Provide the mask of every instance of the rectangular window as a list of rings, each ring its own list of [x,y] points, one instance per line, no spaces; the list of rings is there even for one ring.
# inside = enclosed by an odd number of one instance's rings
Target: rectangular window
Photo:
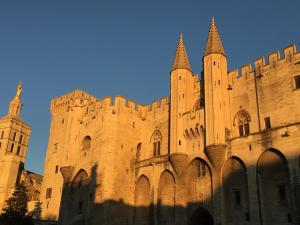
[[[1,149],[2,141],[1,143],[0,141],[0,151]]]
[[[271,124],[270,117],[266,117],[265,119],[264,117],[265,123],[265,128],[267,129],[271,129]]]
[[[20,144],[22,144],[23,135],[21,135],[19,141]]]
[[[83,204],[82,200],[81,202],[80,200],[78,207],[78,214],[82,214]]]
[[[16,132],[14,132],[13,138],[13,142],[15,140],[16,136]]]
[[[18,146],[17,153],[17,155],[20,155],[21,151],[21,146]]]
[[[159,140],[157,143],[157,155],[160,155],[160,149],[161,145],[160,147],[161,144]]]
[[[206,170],[205,163],[201,162],[203,163],[200,163],[201,167],[201,175],[204,177],[206,174]]]
[[[52,194],[52,188],[47,188],[46,193],[46,199],[47,199],[51,198]]]
[[[57,164],[55,168],[55,173],[58,173],[59,166],[58,168]]]
[[[249,123],[246,123],[245,125],[244,123],[245,135],[249,135],[250,134]]]
[[[278,186],[279,196],[279,200],[282,201],[286,200],[286,192],[285,185],[280,185]]]
[[[243,125],[239,125],[239,135],[242,136],[244,135]]]
[[[300,89],[300,75],[298,75],[294,77],[295,83],[295,87],[296,89]]]
[[[2,131],[1,134],[1,139],[2,139],[4,135],[4,131]]]
[[[10,152],[13,152],[14,146],[14,144],[12,144],[11,147]]]
[[[201,168],[200,161],[196,161],[196,165],[197,177],[200,177],[201,175]]]
[[[235,205],[240,205],[241,203],[241,195],[240,190],[234,190],[234,199]]]
[[[196,165],[197,177],[204,177],[206,174],[206,168],[204,163],[199,161],[196,161]]]

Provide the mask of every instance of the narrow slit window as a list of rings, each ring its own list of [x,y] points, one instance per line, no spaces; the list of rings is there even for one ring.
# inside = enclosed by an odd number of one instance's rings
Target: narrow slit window
[[[11,147],[10,152],[13,152],[14,146],[14,144],[12,144]]]
[[[21,151],[21,146],[18,146],[17,151],[17,155],[20,155]]]

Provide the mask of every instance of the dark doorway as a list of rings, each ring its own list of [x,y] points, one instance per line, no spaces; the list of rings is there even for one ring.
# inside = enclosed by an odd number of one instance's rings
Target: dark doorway
[[[192,215],[189,220],[188,225],[213,225],[214,223],[213,219],[209,212],[206,209],[202,208],[198,208]]]

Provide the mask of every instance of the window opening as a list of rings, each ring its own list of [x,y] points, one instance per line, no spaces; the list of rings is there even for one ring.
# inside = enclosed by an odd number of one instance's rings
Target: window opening
[[[267,129],[271,129],[271,124],[270,117],[266,117],[265,119],[264,117],[265,123],[265,128]]]
[[[11,147],[10,152],[13,152],[14,146],[14,144],[12,144]]]
[[[241,194],[240,190],[234,190],[234,197],[235,203],[236,205],[240,205],[241,203]]]
[[[161,133],[157,130],[155,131],[154,131],[153,135],[152,133],[151,141],[153,145],[153,155],[154,157],[160,155],[161,153],[161,143],[162,137]]]
[[[295,83],[295,87],[296,89],[300,89],[300,75],[298,75],[294,77]]]
[[[20,155],[21,151],[21,146],[18,146],[17,151],[17,155]]]
[[[280,185],[278,186],[279,196],[279,200],[282,201],[286,200],[286,192],[285,185]]]
[[[48,199],[52,197],[52,188],[47,188],[46,193],[46,199]]]

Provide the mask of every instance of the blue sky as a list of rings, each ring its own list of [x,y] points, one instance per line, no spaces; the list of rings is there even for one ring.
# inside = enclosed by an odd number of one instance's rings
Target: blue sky
[[[265,56],[275,50],[281,50],[292,43],[297,43],[298,50],[300,41],[299,14],[300,0],[281,1],[277,0],[269,1],[238,1],[174,0],[100,0],[96,1],[82,0],[25,0],[0,0],[0,114],[5,116],[10,99],[14,96],[17,83],[22,80],[24,86],[22,96],[23,103],[22,118],[33,127],[26,163],[26,168],[43,174],[43,164],[48,142],[50,115],[49,107],[51,98],[64,94],[76,88],[81,88],[99,98],[109,95],[123,95],[138,102],[147,103],[169,94],[169,74],[180,31],[182,33],[194,73],[200,73],[202,56],[209,28],[210,18],[214,16],[227,54],[230,69],[250,63],[259,56]]]

